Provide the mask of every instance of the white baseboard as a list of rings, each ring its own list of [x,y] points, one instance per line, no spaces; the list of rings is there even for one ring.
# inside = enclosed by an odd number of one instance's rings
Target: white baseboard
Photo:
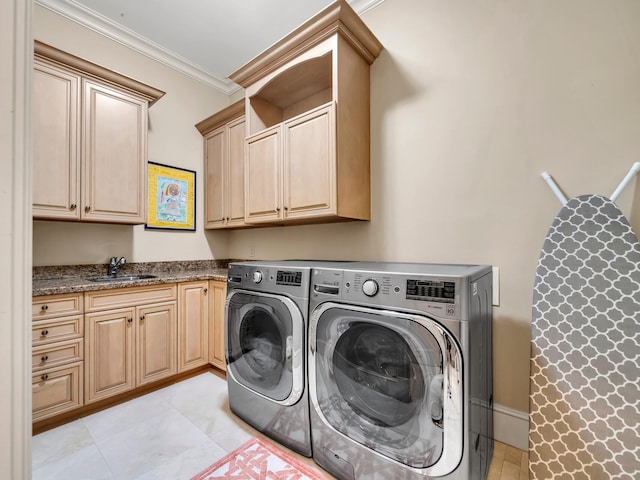
[[[494,432],[494,439],[522,450],[528,451],[529,413],[512,409],[498,404],[494,404],[493,416]]]

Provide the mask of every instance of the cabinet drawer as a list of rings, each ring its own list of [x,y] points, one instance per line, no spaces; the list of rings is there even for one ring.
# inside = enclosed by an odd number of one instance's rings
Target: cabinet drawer
[[[32,353],[32,368],[34,372],[49,368],[67,364],[83,360],[83,339],[79,338],[77,339],[52,343],[33,348]]]
[[[32,346],[36,346],[75,338],[82,337],[84,324],[83,315],[77,315],[58,319],[39,322],[34,322],[32,326]]]
[[[44,419],[79,407],[83,405],[82,394],[82,361],[74,364],[43,370],[32,376],[32,403],[33,421]]]
[[[124,288],[120,289],[85,292],[85,304],[87,312],[141,305],[166,301],[176,300],[177,296],[177,287],[175,283],[157,286]]]
[[[66,316],[83,313],[83,296],[81,292],[77,294],[69,294],[45,296],[33,297],[32,302],[32,320],[37,321],[57,317]]]

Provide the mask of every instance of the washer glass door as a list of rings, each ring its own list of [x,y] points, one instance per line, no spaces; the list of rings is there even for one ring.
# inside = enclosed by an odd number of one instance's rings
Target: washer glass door
[[[304,368],[302,359],[304,334],[303,327],[303,318],[297,306],[289,298],[269,294],[235,291],[228,297],[226,309],[226,352],[228,364],[227,371],[238,383],[261,395],[284,405],[290,405],[298,401],[303,392]]]
[[[310,389],[313,405],[327,423],[347,437],[405,465],[416,468],[431,467],[446,457],[446,463],[457,466],[461,457],[462,393],[462,369],[460,352],[452,338],[439,324],[427,317],[369,308],[327,303],[315,310],[310,321]],[[453,440],[458,444],[451,449],[445,446]]]

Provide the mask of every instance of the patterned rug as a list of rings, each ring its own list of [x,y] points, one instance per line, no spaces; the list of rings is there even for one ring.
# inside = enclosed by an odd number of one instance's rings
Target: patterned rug
[[[191,480],[206,480],[223,479],[230,480],[234,479],[251,480],[324,480],[327,478],[297,460],[268,442],[256,437],[244,444],[192,478]]]

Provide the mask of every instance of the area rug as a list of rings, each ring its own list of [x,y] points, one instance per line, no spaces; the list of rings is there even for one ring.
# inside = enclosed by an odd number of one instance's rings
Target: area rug
[[[326,480],[326,478],[311,468],[266,441],[256,437],[244,444],[192,478],[191,480],[207,480],[222,479],[231,480],[235,479],[250,480]]]

